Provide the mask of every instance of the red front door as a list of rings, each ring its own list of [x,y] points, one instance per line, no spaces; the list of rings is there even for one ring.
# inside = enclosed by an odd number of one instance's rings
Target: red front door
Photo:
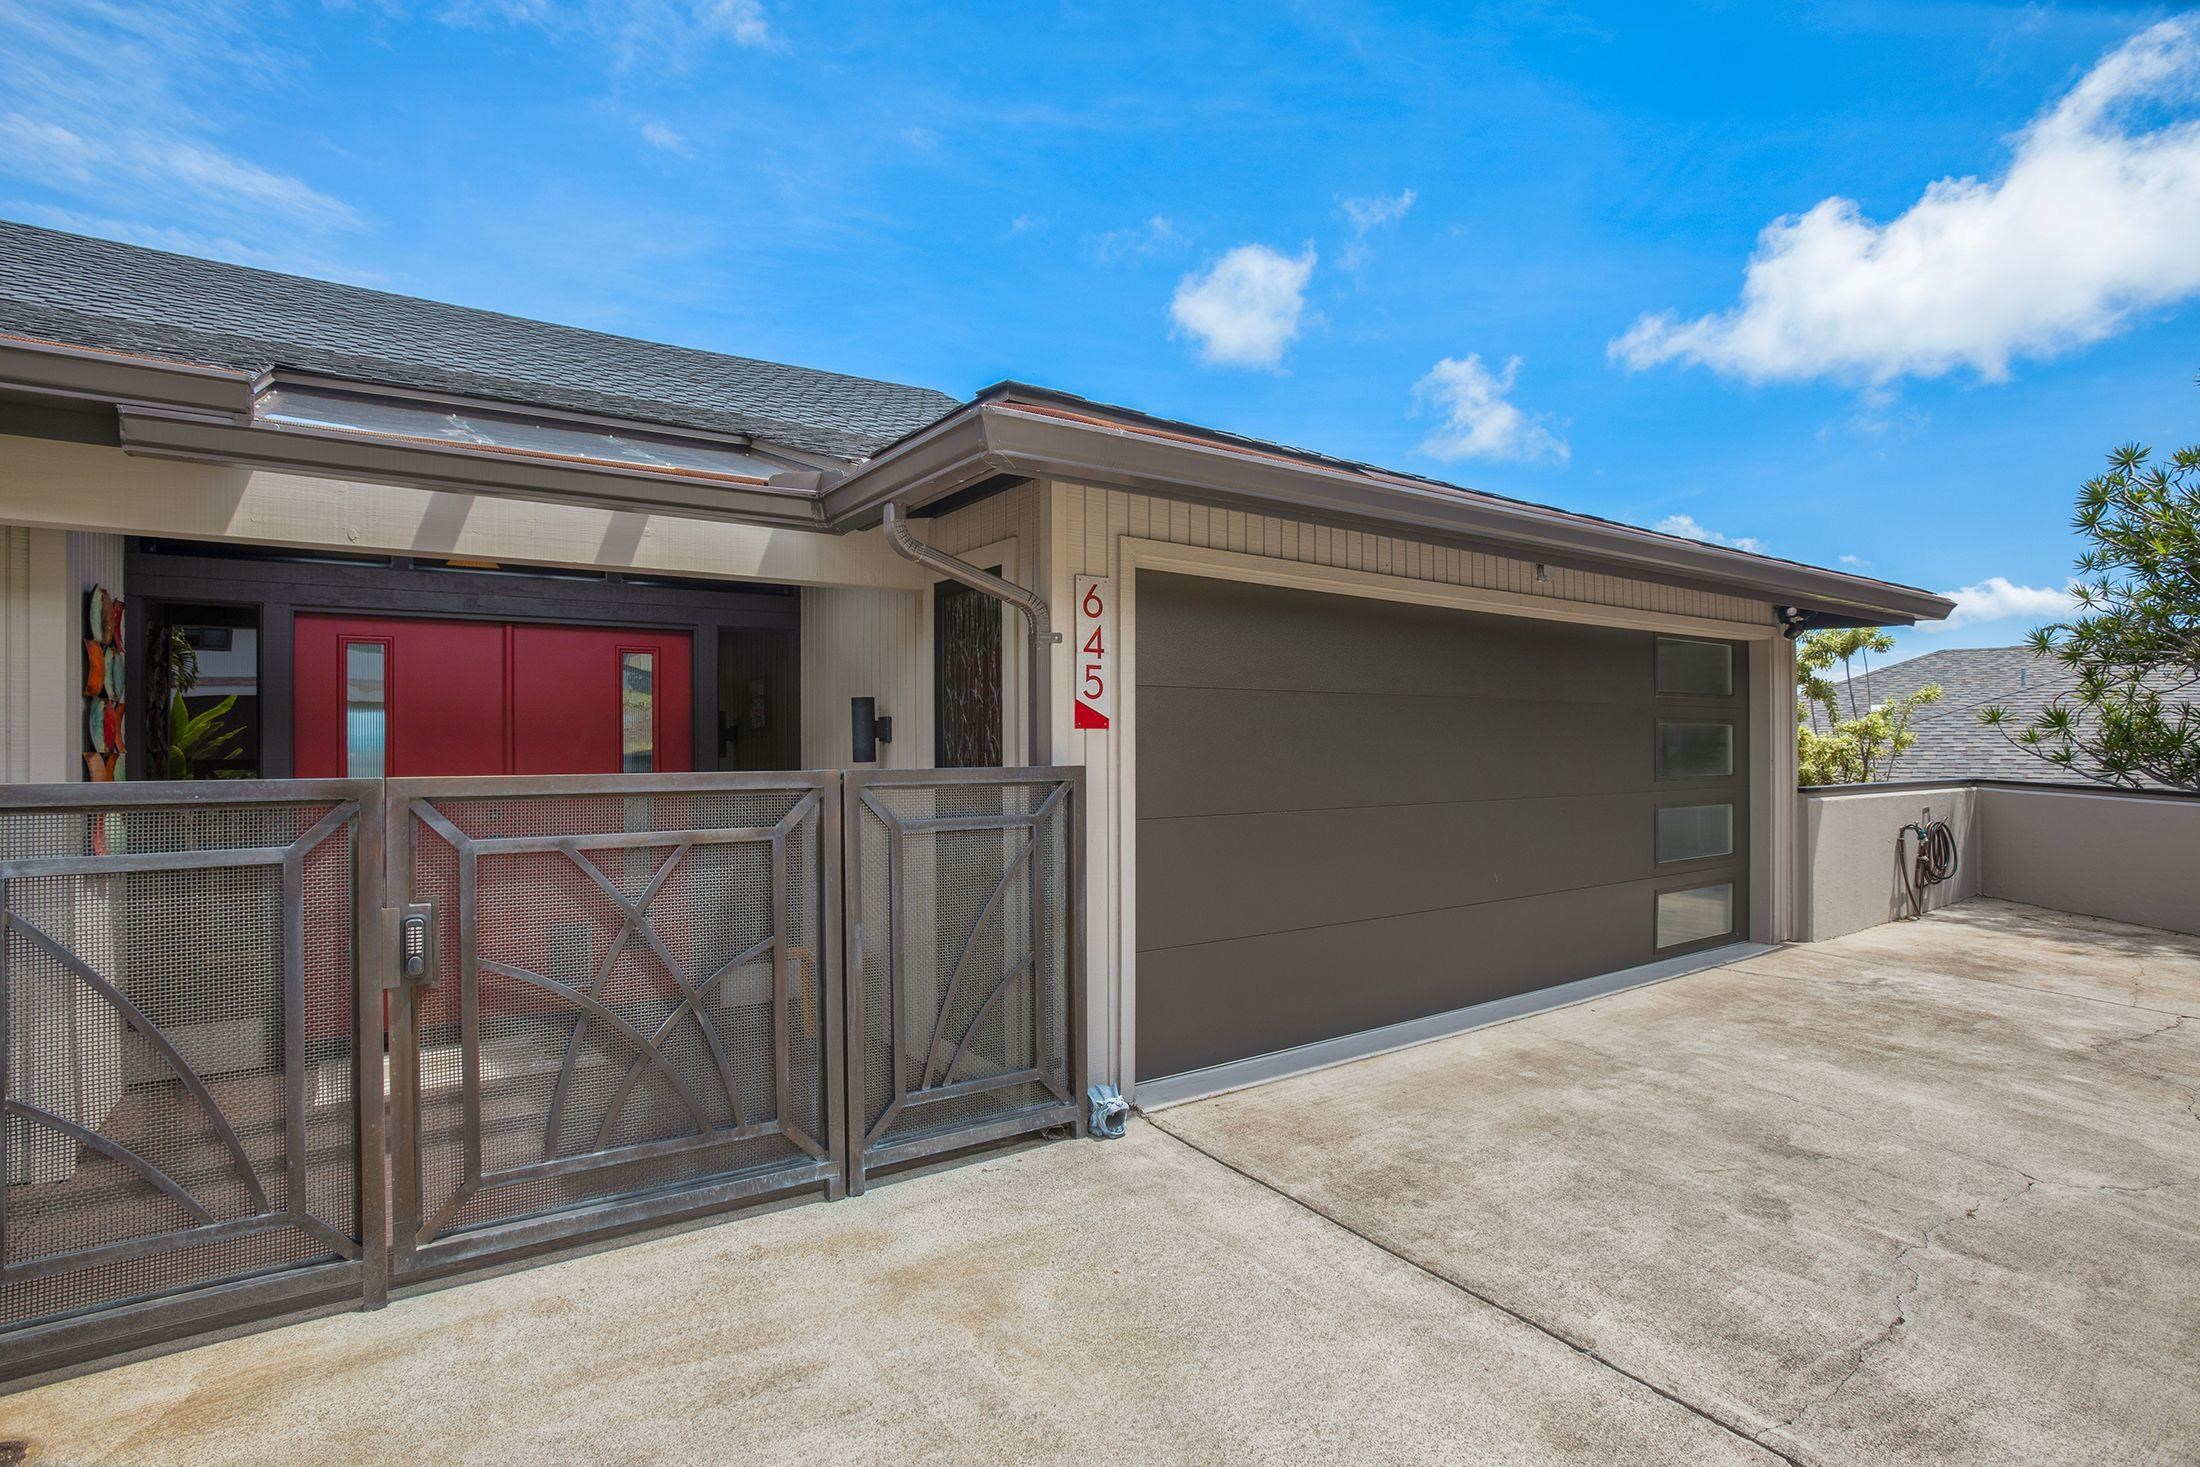
[[[690,637],[684,633],[615,629],[300,614],[295,623],[295,769],[299,777],[395,777],[419,775],[681,771],[691,768]]]

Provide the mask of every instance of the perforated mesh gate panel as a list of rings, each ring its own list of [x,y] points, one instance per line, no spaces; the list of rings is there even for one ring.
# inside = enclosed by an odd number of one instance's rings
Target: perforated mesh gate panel
[[[1077,1039],[1081,990],[1078,883],[1082,819],[1080,770],[1038,769],[866,773],[846,776],[852,1187],[880,1167],[1007,1136],[1081,1123],[1082,1057]]]
[[[390,822],[409,859],[404,901],[433,903],[437,939],[435,985],[408,987],[393,1080],[411,1104],[399,1106],[399,1159],[396,1267],[401,1273],[475,1261],[488,1253],[783,1189],[840,1186],[842,1169],[833,1102],[839,1071],[839,1000],[830,943],[839,851],[830,776],[714,775],[497,781],[392,781]]]
[[[41,1359],[72,1339],[71,1321],[126,1312],[139,1321],[247,1281],[356,1289],[361,1248],[354,967],[355,855],[379,861],[378,787],[326,781],[279,784],[20,787],[0,797],[0,1065],[3,1069],[5,1182],[0,1201],[0,1368]]]
[[[745,774],[16,787],[0,796],[0,1379],[315,1301],[387,1298],[389,1281],[425,1278],[624,1228],[808,1190],[834,1196],[882,1166],[1026,1132],[1081,1125],[1081,770],[981,770],[857,774]],[[432,938],[418,979],[398,980],[400,912],[425,903]]]

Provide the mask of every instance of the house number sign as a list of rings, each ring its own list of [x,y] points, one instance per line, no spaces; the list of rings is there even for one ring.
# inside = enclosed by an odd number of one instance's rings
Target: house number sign
[[[1074,579],[1076,603],[1074,650],[1073,727],[1078,730],[1107,730],[1112,726],[1113,684],[1112,587],[1108,577],[1079,576]]]

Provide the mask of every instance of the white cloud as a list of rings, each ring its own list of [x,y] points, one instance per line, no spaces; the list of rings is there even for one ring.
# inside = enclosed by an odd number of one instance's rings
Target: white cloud
[[[2032,587],[2017,584],[1996,575],[1974,585],[1939,593],[1957,603],[1952,615],[1937,623],[1920,624],[1919,631],[1949,630],[1966,625],[2022,616],[2040,620],[2070,616],[2078,607],[2070,588]]]
[[[1236,247],[1205,268],[1186,275],[1178,284],[1170,310],[1175,327],[1198,340],[1201,359],[1209,364],[1274,369],[1280,366],[1284,351],[1300,330],[1305,306],[1304,294],[1318,258],[1312,244],[1292,258],[1258,243]]]
[[[775,49],[780,44],[762,0],[448,0],[436,14],[447,24],[476,27],[500,24],[534,27],[556,40],[579,39],[607,47],[616,70],[623,73],[642,67],[678,72],[689,70],[702,51],[721,41],[756,49]]]
[[[775,43],[776,38],[771,28],[761,0],[704,0],[695,9],[696,24],[705,32],[725,35],[744,47],[765,47]]]
[[[680,132],[661,122],[649,121],[643,124],[640,130],[643,140],[651,146],[661,150],[684,155],[690,152],[687,140]]]
[[[1695,363],[1753,381],[1829,378],[1879,384],[1904,376],[1932,378],[1966,367],[1989,379],[2003,378],[2014,360],[2050,358],[2112,335],[2136,312],[2200,296],[2200,116],[2200,22],[2188,17],[2155,25],[2107,55],[2069,91],[2016,135],[2007,169],[1996,179],[1947,178],[1931,184],[1907,211],[1884,225],[1866,218],[1855,201],[1835,196],[1767,226],[1746,269],[1740,302],[1725,312],[1684,321],[1670,314],[1644,315],[1610,345],[1610,356],[1636,370],[1667,362]]]
[[[1852,554],[1843,554],[1838,557],[1839,563],[1852,569],[1861,570],[1870,568],[1872,562]]]
[[[1179,248],[1188,242],[1167,216],[1155,215],[1139,225],[1102,233],[1094,242],[1095,253],[1104,264]]]
[[[286,77],[297,63],[266,44],[244,7],[212,0],[147,7],[79,3],[75,0],[6,0],[0,14],[0,172],[103,212],[133,207],[163,227],[249,240],[348,230],[362,223],[352,206],[293,175],[266,167],[221,145],[218,124],[189,101],[192,95],[224,96]]]
[[[1570,460],[1570,446],[1547,425],[1543,415],[1530,415],[1508,399],[1523,364],[1521,357],[1510,358],[1500,373],[1492,373],[1476,354],[1440,360],[1414,387],[1415,406],[1441,412],[1443,425],[1419,445],[1422,452],[1447,461],[1469,458],[1566,463]]]
[[[1040,223],[1034,216],[1028,213],[1018,214],[1011,222],[1009,231],[1013,234],[1020,234],[1034,229]]]
[[[1690,515],[1674,513],[1659,521],[1653,528],[1659,532],[1701,542],[1733,548],[1755,554],[1768,554],[1766,544],[1753,536],[1732,537],[1703,526]]]
[[[1416,201],[1417,195],[1413,189],[1408,188],[1393,196],[1377,196],[1341,199],[1338,206],[1353,226],[1356,235],[1365,235],[1377,228],[1395,223],[1404,217]]]

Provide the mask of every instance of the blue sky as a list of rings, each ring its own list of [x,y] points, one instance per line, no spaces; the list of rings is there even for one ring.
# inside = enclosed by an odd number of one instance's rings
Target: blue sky
[[[931,385],[961,396],[1005,376],[1642,524],[1672,526],[1940,590],[1979,587],[1960,626],[1905,635],[1904,650],[2014,641],[2068,581],[2070,498],[2112,444],[2200,439],[2200,22],[2175,9],[1936,3],[1760,6],[974,4],[950,9],[779,0],[165,0],[0,0],[0,215],[657,339]]]

